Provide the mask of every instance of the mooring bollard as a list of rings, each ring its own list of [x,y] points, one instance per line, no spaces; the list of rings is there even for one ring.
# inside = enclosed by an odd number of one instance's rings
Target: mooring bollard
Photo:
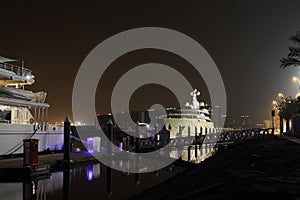
[[[70,125],[71,125],[69,117],[67,116],[64,122],[64,162],[65,162],[69,163],[70,161]]]

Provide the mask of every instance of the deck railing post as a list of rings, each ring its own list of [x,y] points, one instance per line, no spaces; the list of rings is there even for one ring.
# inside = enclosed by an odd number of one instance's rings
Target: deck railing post
[[[139,150],[139,142],[140,144],[139,135],[140,137],[139,132],[139,126],[137,123],[136,127],[135,142],[135,151],[138,152]]]
[[[197,158],[197,152],[198,144],[197,146],[198,141],[197,134],[197,127],[195,127],[195,158]]]
[[[107,147],[107,152],[108,156],[111,156],[112,152],[112,145],[111,145],[113,141],[113,123],[111,119],[109,119],[109,121],[107,123],[107,127],[108,133],[107,131],[108,136]],[[111,196],[112,192],[112,170],[110,166],[107,166],[106,169],[107,170],[106,175],[106,187],[108,195]]]

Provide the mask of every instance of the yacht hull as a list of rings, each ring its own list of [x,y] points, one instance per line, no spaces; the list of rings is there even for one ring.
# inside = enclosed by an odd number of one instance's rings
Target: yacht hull
[[[13,126],[10,124],[0,124],[0,155],[18,154],[23,153],[23,140],[31,138],[38,139],[39,141],[38,146],[39,152],[41,152],[48,149],[52,151],[57,150],[62,150],[63,146],[63,127],[53,127],[49,126],[40,128],[34,134],[34,125],[21,125],[23,124],[18,125],[14,124]]]

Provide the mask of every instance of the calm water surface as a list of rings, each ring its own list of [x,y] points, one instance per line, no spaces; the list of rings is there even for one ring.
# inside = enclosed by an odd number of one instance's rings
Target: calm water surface
[[[169,169],[169,167],[161,170],[156,173],[153,172],[140,174],[139,177],[134,174],[123,173],[112,169],[112,195],[110,198],[107,193],[106,174],[106,166],[101,164],[95,164],[93,165],[81,166],[73,169],[52,173],[50,177],[45,179],[28,181],[26,182],[0,183],[0,199],[16,200],[31,199],[43,199],[47,200],[56,199],[54,200],[63,199],[68,199],[72,200],[88,198],[89,199],[125,199],[135,195],[175,175],[177,173]],[[140,184],[136,184],[138,179],[140,180]]]

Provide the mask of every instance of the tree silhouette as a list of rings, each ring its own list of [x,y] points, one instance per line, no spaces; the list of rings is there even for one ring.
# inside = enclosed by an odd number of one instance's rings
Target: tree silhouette
[[[290,41],[294,43],[295,46],[289,47],[289,52],[288,56],[280,59],[281,65],[279,66],[283,68],[292,67],[290,66],[295,67],[300,66],[300,31],[297,32],[297,33],[289,38]]]

